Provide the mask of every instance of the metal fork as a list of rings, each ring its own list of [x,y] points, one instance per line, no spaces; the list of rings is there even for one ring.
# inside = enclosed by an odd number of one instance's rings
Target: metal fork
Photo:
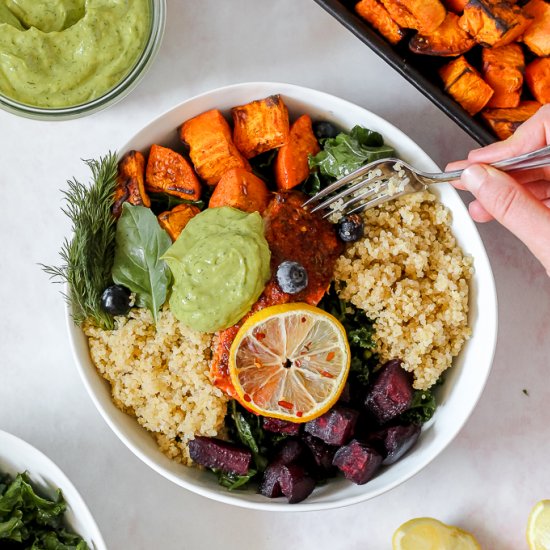
[[[348,215],[374,207],[407,194],[424,190],[431,184],[447,182],[459,179],[464,170],[436,173],[430,173],[419,170],[401,160],[393,158],[376,160],[364,166],[331,184],[306,201],[302,206],[309,207],[312,212],[327,210],[323,217],[327,218],[334,214]],[[504,171],[513,171],[537,168],[550,165],[550,145],[538,150],[515,157],[490,164],[494,167]],[[389,179],[396,175],[399,182],[390,184]]]

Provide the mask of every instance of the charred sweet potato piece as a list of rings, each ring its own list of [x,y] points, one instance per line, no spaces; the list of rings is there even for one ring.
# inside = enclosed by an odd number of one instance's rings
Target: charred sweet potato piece
[[[119,217],[122,211],[122,203],[127,202],[133,205],[140,205],[150,207],[150,199],[145,189],[144,177],[145,169],[145,160],[143,154],[138,151],[132,150],[125,154],[119,162],[118,167],[117,183],[115,191],[112,211],[115,217]]]
[[[412,374],[404,370],[401,366],[401,360],[390,360],[383,365],[374,383],[366,397],[365,402],[367,409],[371,411],[380,423],[385,423],[402,413],[410,407],[413,397]]]
[[[310,155],[314,155],[318,153],[320,149],[319,144],[313,132],[311,118],[307,115],[302,115],[293,123],[290,129],[289,138],[288,142],[279,149],[275,164],[275,178],[278,189],[283,190],[288,190],[300,184],[309,176],[310,172],[308,161]]]
[[[445,85],[445,89],[457,102],[461,104],[471,116],[483,109],[494,93],[491,87],[486,83],[475,69],[466,60],[463,56],[461,56],[440,68],[439,73]]]
[[[175,241],[189,221],[201,211],[195,205],[181,204],[168,211],[162,212],[157,218],[160,225],[163,229],[165,229],[173,241]]]
[[[398,24],[394,21],[389,13],[382,3],[377,0],[360,0],[355,6],[355,11],[392,44],[396,44],[404,37],[405,33]]]
[[[451,11],[457,14],[461,14],[463,11],[468,2],[468,0],[443,0],[443,3],[446,8]]]
[[[230,206],[246,212],[253,212],[257,211],[261,213],[267,208],[270,198],[270,194],[265,183],[259,178],[252,173],[242,168],[233,168],[226,172],[219,181],[209,201],[209,207],[212,208],[224,206]]]
[[[413,53],[436,56],[454,56],[462,54],[468,51],[476,44],[475,40],[458,25],[459,18],[456,14],[449,12],[441,25],[432,34],[426,34],[418,33],[412,37],[409,43],[409,48]]]
[[[341,470],[346,478],[359,485],[364,484],[371,479],[382,464],[383,457],[375,448],[365,443],[353,439],[350,443],[340,448],[336,453],[333,460],[333,464]]]
[[[289,133],[289,121],[288,112],[283,100],[280,95],[273,95],[264,99],[253,101],[244,105],[235,107],[231,109],[234,125],[234,131],[233,136],[235,144],[239,151],[248,159],[262,153],[282,146],[288,141]]]
[[[264,417],[262,424],[264,430],[271,432],[289,435],[298,435],[300,431],[300,424],[295,423],[279,419],[267,417]]]
[[[524,13],[533,18],[532,22],[524,32],[522,40],[529,48],[535,54],[542,57],[550,55],[550,3],[543,0],[531,0],[524,8]]]
[[[360,414],[356,411],[346,407],[336,406],[324,414],[310,421],[305,424],[305,431],[330,445],[343,445],[353,437],[355,425]]]
[[[500,46],[508,44],[516,40],[525,30],[531,22],[531,18],[525,16],[522,9],[509,1],[481,0],[470,0],[465,7],[459,22],[461,28],[474,37],[477,42],[484,46]]]
[[[164,193],[176,196],[183,199],[192,200],[199,200],[201,193],[201,185],[190,164],[184,157],[171,149],[154,144],[150,150],[146,169],[145,180],[145,187],[148,192],[160,193]]]
[[[517,107],[504,109],[486,109],[480,113],[482,117],[492,129],[497,136],[502,140],[506,139],[512,135],[519,126],[537,112],[542,105],[535,101],[522,101]]]
[[[531,62],[525,69],[525,76],[528,87],[536,100],[542,104],[550,103],[550,58],[538,58]]]
[[[233,142],[229,125],[219,110],[214,109],[203,113],[185,122],[180,129],[180,139],[190,147],[189,155],[199,176],[209,185],[216,185],[223,174],[232,168],[239,168],[250,169],[249,163],[241,154]]]
[[[246,475],[249,469],[252,456],[249,450],[219,439],[201,436],[198,436],[189,442],[188,446],[191,459],[198,464],[210,468],[219,469],[228,473],[234,473],[240,475]]]
[[[487,104],[487,107],[503,108],[515,107],[519,104],[523,85],[523,73],[525,66],[523,51],[521,47],[516,43],[493,48],[483,48],[482,53],[482,69],[486,82],[493,88],[494,93]]]
[[[435,31],[443,21],[446,15],[446,10],[440,0],[381,0],[384,6],[396,23],[402,27],[419,30],[423,33],[431,33]]]

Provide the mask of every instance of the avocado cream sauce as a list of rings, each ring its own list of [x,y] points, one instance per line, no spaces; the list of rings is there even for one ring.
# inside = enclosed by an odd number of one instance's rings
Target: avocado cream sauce
[[[133,66],[144,48],[149,35],[151,24],[150,0],[0,0],[0,93],[25,104],[47,108],[62,108],[80,104],[99,97],[120,82]]]
[[[258,213],[246,213],[230,207],[209,208],[196,216],[188,223],[176,241],[163,256],[172,271],[174,282],[169,304],[172,312],[182,323],[193,329],[205,332],[214,332],[228,327],[238,322],[250,309],[262,292],[270,276],[270,253],[268,244],[264,236],[264,222]]]

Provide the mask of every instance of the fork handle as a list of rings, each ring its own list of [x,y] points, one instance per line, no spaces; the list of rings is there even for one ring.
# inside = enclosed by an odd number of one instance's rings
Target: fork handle
[[[505,172],[517,171],[542,167],[550,165],[550,145],[537,150],[514,157],[491,163],[489,165]],[[459,179],[464,170],[462,169],[449,172],[444,172],[440,174],[441,177],[434,178],[441,182],[447,182]]]

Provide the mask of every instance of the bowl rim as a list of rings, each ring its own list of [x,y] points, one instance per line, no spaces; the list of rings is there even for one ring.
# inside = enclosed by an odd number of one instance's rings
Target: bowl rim
[[[54,461],[37,448],[21,438],[6,431],[0,429],[0,443],[6,443],[5,449],[11,449],[14,447],[19,447],[25,449],[29,455],[33,455],[38,458],[47,465],[50,470],[54,472],[57,479],[61,480],[63,487],[60,483],[58,487],[63,493],[64,498],[71,509],[77,504],[80,511],[78,517],[83,520],[89,525],[94,537],[90,548],[96,550],[108,550],[97,524],[91,512],[83,498],[72,482],[68,477]],[[32,482],[34,477],[41,475],[40,472],[27,471]],[[0,452],[0,460],[10,461],[9,453],[4,454]],[[89,546],[91,541],[85,539]],[[78,534],[84,538],[84,535]],[[0,448],[4,448],[1,444]]]
[[[62,107],[51,108],[35,106],[18,101],[5,95],[0,92],[0,109],[12,114],[35,120],[60,121],[78,118],[92,114],[112,106],[120,101],[133,91],[145,76],[158,54],[164,34],[166,23],[166,0],[149,0],[151,9],[151,19],[149,35],[143,49],[126,75],[112,87],[99,96],[89,101],[79,104]]]
[[[202,496],[224,503],[249,509],[280,512],[324,510],[348,506],[373,498],[389,491],[416,475],[441,454],[460,432],[476,407],[485,387],[490,374],[496,349],[498,326],[498,309],[495,280],[485,248],[476,227],[476,232],[481,246],[478,256],[487,266],[486,278],[487,288],[483,287],[484,294],[492,308],[489,313],[494,321],[490,328],[485,345],[490,347],[483,379],[476,389],[470,410],[465,414],[452,433],[440,438],[440,443],[433,454],[420,461],[409,471],[377,490],[323,502],[313,502],[306,500],[300,503],[294,504],[266,499],[266,503],[240,499],[237,491],[216,492],[199,486],[177,476],[152,459],[128,438],[122,429],[112,417],[108,409],[115,406],[109,396],[108,404],[104,405],[94,390],[78,350],[77,339],[83,336],[82,330],[73,323],[69,304],[65,305],[66,317],[66,324],[73,356],[80,376],[92,401],[108,425],[131,452],[160,475],[180,486]],[[312,94],[319,98],[327,98],[331,103],[338,102],[344,107],[365,111],[371,119],[391,128],[400,139],[410,143],[423,154],[435,171],[438,167],[422,148],[407,135],[389,122],[365,108],[334,95],[298,85],[264,81],[233,84],[212,89],[191,97],[166,110],[161,114],[155,117],[139,130],[121,147],[120,151],[127,150],[129,144],[161,119],[180,109],[189,103],[195,103],[213,96],[234,91],[246,93],[252,89],[259,89],[259,97],[279,93],[284,97],[285,93]],[[449,184],[439,184],[446,187],[466,209],[455,189]],[[475,271],[469,284],[470,291],[476,276]],[[93,377],[102,377],[93,366]],[[145,431],[136,421],[136,427]],[[309,102],[307,98],[300,98],[305,103]],[[88,355],[87,360],[92,363]]]

